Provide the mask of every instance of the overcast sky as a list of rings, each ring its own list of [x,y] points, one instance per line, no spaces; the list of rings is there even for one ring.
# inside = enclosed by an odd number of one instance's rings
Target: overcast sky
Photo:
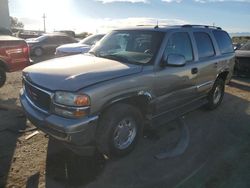
[[[10,15],[19,18],[24,24],[26,29],[43,29],[42,13],[45,13],[47,17],[47,29],[50,31],[64,29],[69,29],[74,30],[77,32],[85,31],[94,32],[105,32],[116,27],[134,26],[140,24],[156,24],[158,19],[159,24],[183,24],[187,23],[192,24],[204,24],[220,26],[221,27],[229,32],[250,32],[250,0],[9,0]]]

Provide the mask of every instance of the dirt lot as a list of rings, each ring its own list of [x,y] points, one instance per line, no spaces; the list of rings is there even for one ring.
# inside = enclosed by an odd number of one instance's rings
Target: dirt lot
[[[219,188],[223,187],[228,188],[245,188],[250,187],[250,94],[250,79],[234,79],[230,85],[226,87],[226,94],[222,104],[216,111],[207,111],[202,108],[188,114],[185,120],[189,129],[190,138],[188,147],[184,154],[162,160],[158,160],[153,156],[163,150],[170,149],[176,144],[178,136],[180,132],[176,122],[172,122],[154,132],[147,134],[133,153],[128,156],[118,160],[113,161],[105,160],[102,156],[98,155],[89,158],[77,156],[70,152],[55,141],[50,139],[44,134],[40,132],[28,140],[24,138],[35,131],[33,126],[26,119],[20,108],[18,97],[18,93],[21,86],[21,72],[8,74],[7,82],[5,86],[0,89],[0,187],[26,187],[30,188],[43,187],[53,188],[60,187],[106,187],[110,188],[123,187],[146,187],[150,188],[171,187],[192,187]]]

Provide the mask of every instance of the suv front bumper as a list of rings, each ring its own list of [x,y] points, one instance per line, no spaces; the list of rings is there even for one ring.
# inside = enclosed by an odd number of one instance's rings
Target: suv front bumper
[[[20,101],[23,108],[25,112],[27,117],[33,124],[44,132],[56,139],[64,143],[65,145],[76,153],[84,155],[91,155],[95,150],[95,133],[97,125],[98,116],[93,116],[87,117],[80,119],[72,119],[66,118],[53,114],[47,114],[39,110],[30,100],[23,89],[20,92]]]

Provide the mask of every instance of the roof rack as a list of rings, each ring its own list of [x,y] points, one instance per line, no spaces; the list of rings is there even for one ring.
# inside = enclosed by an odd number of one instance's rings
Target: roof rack
[[[195,28],[193,27],[200,28],[210,28],[222,30],[222,28],[220,27],[205,25],[191,25],[187,24],[182,26],[183,27],[190,27]]]

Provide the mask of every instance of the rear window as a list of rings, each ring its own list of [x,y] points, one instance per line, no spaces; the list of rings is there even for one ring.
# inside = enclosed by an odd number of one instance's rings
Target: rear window
[[[231,39],[228,34],[224,31],[220,31],[216,30],[214,31],[213,32],[213,33],[217,42],[218,45],[221,53],[223,54],[230,53],[234,51],[233,48],[232,44]]]
[[[194,34],[195,40],[197,45],[199,58],[205,58],[210,57],[215,55],[215,53],[212,41],[210,37],[207,33],[203,32],[195,32]]]

